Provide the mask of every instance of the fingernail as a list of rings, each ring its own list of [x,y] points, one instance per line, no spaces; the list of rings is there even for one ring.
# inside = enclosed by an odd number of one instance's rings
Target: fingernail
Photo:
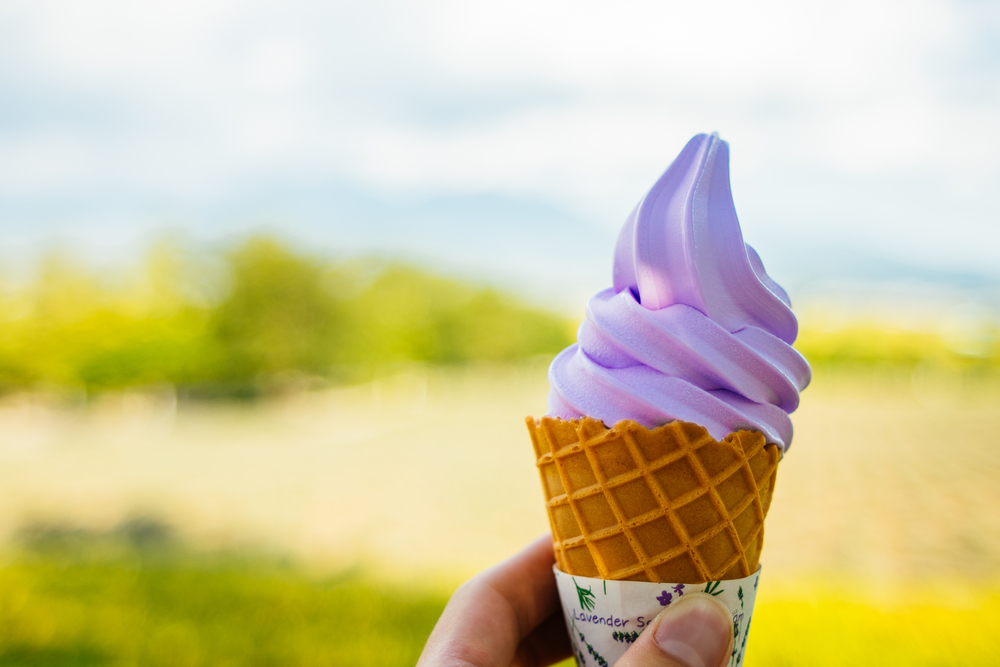
[[[729,643],[733,630],[731,617],[724,605],[709,596],[692,595],[683,597],[665,611],[654,631],[654,638],[659,647],[666,653],[689,667],[718,667],[729,649]]]

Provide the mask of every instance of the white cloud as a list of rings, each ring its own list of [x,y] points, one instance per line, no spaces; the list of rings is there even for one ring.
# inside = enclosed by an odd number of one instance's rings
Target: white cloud
[[[0,94],[25,97],[20,117],[0,113],[0,197],[29,199],[72,189],[176,201],[181,206],[209,202],[270,181],[343,181],[386,195],[450,196],[485,192],[543,200],[594,223],[613,227],[692,133],[718,129],[733,144],[737,194],[863,182],[864,186],[828,197],[847,212],[885,207],[872,183],[884,181],[934,212],[953,202],[981,225],[1000,214],[992,190],[1000,175],[1000,98],[955,94],[966,79],[997,85],[998,67],[967,60],[975,36],[1000,27],[1000,17],[970,5],[933,0],[847,0],[831,6],[785,0],[692,2],[632,1],[615,3],[541,0],[471,3],[457,0],[350,2],[260,2],[251,4],[200,0],[165,3],[101,2],[7,2],[0,14]],[[812,212],[782,210],[797,199],[743,195],[766,225]],[[836,234],[840,228],[819,215],[818,232]],[[846,227],[890,224],[862,217]]]

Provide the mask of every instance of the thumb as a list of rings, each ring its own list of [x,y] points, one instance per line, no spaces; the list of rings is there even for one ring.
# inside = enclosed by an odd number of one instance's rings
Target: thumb
[[[615,663],[615,667],[721,667],[730,657],[733,638],[733,625],[730,613],[725,606],[713,597],[703,594],[688,594],[661,612],[622,657]]]

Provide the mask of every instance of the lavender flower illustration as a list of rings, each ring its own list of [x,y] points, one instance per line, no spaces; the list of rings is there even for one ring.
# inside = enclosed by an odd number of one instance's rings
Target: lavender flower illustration
[[[664,590],[661,595],[656,597],[656,598],[660,603],[661,606],[667,606],[671,602],[672,596],[671,594]]]
[[[588,611],[592,611],[595,606],[595,596],[590,588],[584,589],[578,585],[574,577],[573,580],[578,596],[581,607]]]
[[[713,596],[716,596],[724,592],[724,589],[720,589],[721,581],[716,581],[712,582],[708,582],[703,592],[707,593]]]
[[[679,596],[683,595],[684,584],[678,584],[674,586],[673,586],[672,590]]]
[[[578,643],[576,637],[579,636],[581,641],[585,642],[583,634],[578,631],[575,621],[573,621],[570,636],[574,654],[578,667],[586,667],[586,657],[583,650]]]
[[[734,641],[733,657],[735,657],[735,665],[739,665],[743,660],[745,656],[745,650],[751,621],[753,617],[747,618],[747,623],[743,633],[743,638],[739,645],[738,652]]]
[[[578,635],[580,640],[586,648],[591,657],[595,660],[600,667],[609,667],[606,659],[597,652],[592,645],[587,642],[584,635],[576,627],[575,621],[572,626],[574,632]],[[577,661],[581,664],[585,664],[585,659],[581,648]]]

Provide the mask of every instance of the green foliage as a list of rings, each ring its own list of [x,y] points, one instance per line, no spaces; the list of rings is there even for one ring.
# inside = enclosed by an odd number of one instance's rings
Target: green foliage
[[[249,381],[259,375],[295,370],[317,374],[325,372],[333,362],[338,344],[346,332],[342,331],[335,285],[319,260],[294,254],[289,248],[272,239],[259,238],[250,240],[227,256],[231,277],[231,287],[226,297],[212,312],[212,332],[223,354],[221,375],[224,380]]]
[[[130,271],[113,275],[88,270],[67,255],[52,254],[42,260],[32,281],[20,285],[0,283],[0,391],[66,387],[96,391],[140,385],[172,384],[190,395],[253,395],[274,382],[301,375],[334,381],[369,376],[376,367],[411,362],[454,364],[478,360],[505,361],[555,353],[573,341],[573,323],[492,289],[479,288],[407,265],[366,260],[339,262],[301,252],[273,238],[256,237],[221,253],[204,252],[169,237],[153,246],[139,266]],[[823,323],[822,313],[806,321],[796,346],[814,366],[933,367],[976,372],[1000,370],[1000,332],[988,327],[956,332],[904,331],[872,323],[817,327],[808,322]]]
[[[188,268],[170,265],[180,259],[175,248],[165,243],[153,249],[142,269],[115,282],[103,281],[62,255],[51,255],[43,261],[35,281],[21,290],[9,290],[0,301],[0,388],[45,385],[71,385],[104,388],[138,384],[196,381],[203,378],[212,347],[207,344],[207,309],[192,295],[184,294],[185,282],[180,276]]]
[[[1000,331],[987,329],[980,333],[982,340],[977,340],[975,346],[964,345],[962,340],[950,339],[940,331],[906,330],[870,322],[849,324],[827,329],[805,327],[801,330],[795,346],[814,366],[858,366],[862,367],[885,366],[910,367],[926,365],[957,370],[986,370],[1000,368]]]
[[[140,666],[279,665],[290,667],[332,665],[413,665],[445,604],[448,593],[416,585],[390,585],[352,572],[318,579],[292,567],[248,553],[199,554],[186,550],[166,525],[139,518],[106,533],[38,527],[21,533],[21,550],[8,553],[0,566],[0,667]],[[923,580],[917,585],[877,593],[853,580],[799,579],[762,588],[756,603],[747,652],[747,665],[814,666],[863,664],[912,667],[1000,665],[1000,644],[994,638],[1000,618],[1000,592],[995,583]],[[588,647],[587,664],[604,659]],[[633,642],[637,635],[625,633],[617,641]]]
[[[354,329],[359,332],[353,347],[346,350],[342,361],[359,363],[393,363],[410,360],[438,363],[451,363],[472,360],[512,360],[537,354],[554,353],[572,342],[571,329],[568,322],[545,312],[527,307],[493,290],[477,290],[452,280],[430,275],[411,267],[392,265],[382,271],[375,280],[345,305],[350,309]]]
[[[0,666],[52,667],[130,665],[149,666],[280,665],[284,666],[369,665],[413,665],[446,601],[443,595],[383,585],[355,576],[315,580],[295,570],[252,559],[197,558],[177,552],[172,556],[123,552],[112,558],[78,558],[56,551],[43,551],[0,567]]]
[[[475,360],[513,360],[537,354],[552,354],[573,341],[569,322],[490,289],[479,289],[408,266],[363,261],[336,263],[321,257],[304,255],[272,238],[252,238],[222,255],[201,253],[170,238],[154,246],[140,268],[126,275],[102,276],[59,254],[45,258],[29,285],[0,291],[0,391],[43,386],[72,386],[95,390],[164,383],[187,387],[196,394],[255,392],[262,381],[291,373],[335,379],[380,365],[404,362],[459,363]]]

